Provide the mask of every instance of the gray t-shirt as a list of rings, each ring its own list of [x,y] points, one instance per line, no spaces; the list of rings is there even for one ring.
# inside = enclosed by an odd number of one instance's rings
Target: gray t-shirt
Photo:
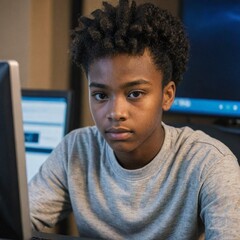
[[[42,230],[44,226],[53,226],[73,210],[80,236],[105,239],[149,239],[163,239],[192,240],[197,239],[205,231],[205,239],[240,239],[240,171],[238,163],[235,157],[225,145],[200,131],[194,131],[188,127],[182,128],[176,128],[163,124],[165,131],[165,140],[159,153],[149,164],[142,168],[134,170],[123,169],[116,159],[112,150],[102,137],[96,127],[89,127],[76,130],[67,135],[43,165],[38,175],[35,176],[29,185],[30,202],[32,223],[37,230]]]

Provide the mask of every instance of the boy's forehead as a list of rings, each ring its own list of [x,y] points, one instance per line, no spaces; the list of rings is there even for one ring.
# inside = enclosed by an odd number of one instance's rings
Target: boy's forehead
[[[157,68],[153,60],[152,56],[148,50],[145,50],[143,54],[139,55],[132,55],[124,53],[120,53],[115,55],[110,56],[106,56],[99,58],[95,59],[90,65],[89,67],[88,74],[91,72],[96,71],[100,71],[98,70],[105,71],[103,70],[109,71],[114,68],[121,69],[121,71],[125,71],[129,72],[132,68],[144,68],[148,66],[149,67],[157,69]]]
[[[108,57],[100,58],[94,61],[90,66],[88,73],[88,78],[89,82],[102,82],[114,81],[114,80],[123,82],[139,80],[142,79],[149,80],[157,78],[161,82],[163,76],[162,71],[158,70],[151,57],[149,53],[145,52],[142,56],[135,56],[124,54],[120,54],[113,57]]]

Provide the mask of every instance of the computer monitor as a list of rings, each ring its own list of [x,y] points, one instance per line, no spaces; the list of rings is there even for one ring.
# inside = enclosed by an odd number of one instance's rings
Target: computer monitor
[[[26,174],[23,127],[22,122],[21,93],[20,88],[19,72],[18,63],[14,61],[0,61],[0,166],[0,238],[9,239],[21,239],[30,237],[30,224],[29,211],[20,211],[20,209],[24,209],[28,203],[27,183]]]
[[[175,101],[170,111],[175,114],[194,115],[198,115],[216,118],[218,121],[233,123],[238,122],[240,118],[240,93],[239,95],[240,83],[239,79],[240,73],[239,63],[240,61],[240,21],[240,1],[230,0],[209,1],[207,0],[181,0],[181,9],[180,14],[187,31],[190,43],[190,59],[187,71],[183,80],[178,87]]]
[[[71,110],[72,108],[72,95],[71,91],[65,90],[29,90],[22,90],[22,99],[23,121],[25,139],[25,143],[27,167],[27,171],[28,181],[30,181],[37,172],[42,164],[53,150],[67,133],[71,130],[72,114]]]

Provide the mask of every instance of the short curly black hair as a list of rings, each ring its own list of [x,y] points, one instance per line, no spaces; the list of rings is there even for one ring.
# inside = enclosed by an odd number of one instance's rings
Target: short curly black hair
[[[177,84],[181,80],[187,64],[189,52],[189,43],[182,22],[177,18],[173,16],[166,10],[161,9],[151,3],[145,3],[137,6],[134,0],[130,5],[128,0],[119,0],[119,4],[115,7],[107,2],[103,2],[103,9],[97,9],[91,13],[92,17],[81,16],[79,19],[79,25],[72,32],[71,56],[73,61],[79,66],[83,67],[84,71],[88,72],[89,66],[97,59],[107,57],[115,56],[119,54],[142,55],[146,49],[148,49],[157,68],[163,72],[163,85],[172,80]]]

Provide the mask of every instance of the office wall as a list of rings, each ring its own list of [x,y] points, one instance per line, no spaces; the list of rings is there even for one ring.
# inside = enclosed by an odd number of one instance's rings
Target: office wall
[[[71,1],[61,0],[0,0],[0,59],[14,59],[18,61],[20,65],[20,71],[21,83],[23,88],[60,89],[67,89],[69,80],[68,52],[69,38],[70,13]]]
[[[17,60],[20,64],[21,71],[20,74],[22,85],[26,86],[29,78],[29,58],[30,50],[29,52],[30,38],[30,0],[23,0],[19,1],[13,0],[0,0],[0,59],[12,59]]]
[[[179,1],[180,0],[135,0],[135,2],[140,3],[151,2],[157,5],[162,8],[168,9],[176,16],[178,15]],[[93,10],[102,6],[101,2],[103,1],[99,0],[93,0],[89,1],[85,0],[83,10],[84,14],[88,14],[92,12]],[[115,4],[119,1],[117,0],[109,0],[110,3]]]
[[[30,31],[30,39],[31,43],[30,48],[30,69],[29,67],[30,77],[27,86],[29,88],[56,89],[68,89],[69,83],[69,53],[68,55],[69,39],[70,13],[71,1],[61,0],[32,0],[31,5],[30,20],[31,18]]]

